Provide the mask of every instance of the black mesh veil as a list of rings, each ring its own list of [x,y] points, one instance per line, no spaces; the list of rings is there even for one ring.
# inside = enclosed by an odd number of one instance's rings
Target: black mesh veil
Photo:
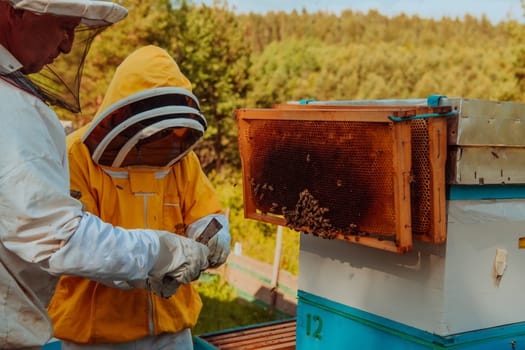
[[[108,25],[92,26],[87,26],[81,23],[75,30],[75,39],[70,53],[60,55],[55,59],[53,63],[46,65],[40,72],[28,75],[28,78],[37,86],[37,92],[41,98],[51,105],[63,108],[75,113],[80,112],[80,84],[85,60],[92,42],[95,37],[108,27]]]

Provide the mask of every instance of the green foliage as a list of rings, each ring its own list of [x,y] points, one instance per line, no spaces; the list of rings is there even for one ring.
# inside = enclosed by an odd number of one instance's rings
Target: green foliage
[[[82,81],[82,92],[81,96],[82,106],[82,114],[78,116],[76,122],[77,126],[81,126],[92,119],[103,98],[110,81],[117,66],[131,53],[142,46],[150,44],[157,45],[164,48],[169,48],[174,19],[170,0],[121,0],[122,5],[128,8],[128,18],[108,28],[94,40],[89,54],[87,58]]]
[[[263,323],[278,319],[269,309],[262,306],[258,306],[238,297],[236,291],[229,285],[222,280],[219,275],[204,275],[195,284],[203,302],[203,308],[196,326],[192,331],[194,335],[197,335],[222,330]]]
[[[426,97],[432,94],[441,94],[449,96],[500,100],[514,89],[514,74],[511,61],[506,62],[507,57],[512,57],[510,48],[480,53],[480,49],[460,47],[455,50],[437,45],[427,50],[433,54],[425,54],[422,50],[386,42],[378,42],[372,49],[369,44],[353,43],[343,47],[316,43],[308,40],[287,39],[269,44],[265,49],[253,62],[251,77],[257,81],[249,95],[250,103],[257,106],[268,107],[275,103],[311,98],[323,100],[373,99]],[[494,64],[498,64],[499,70],[495,69]]]
[[[493,25],[485,18],[478,19],[467,15],[463,20],[447,18],[437,21],[402,15],[389,18],[374,11],[364,14],[347,10],[339,16],[327,13],[271,13],[264,15],[252,14],[240,16],[240,20],[247,25],[247,38],[255,53],[250,76],[252,80],[249,102],[252,106],[266,107],[292,99],[314,98],[318,100],[353,99],[408,98],[425,97],[432,93],[459,97],[504,100],[521,100],[523,95],[516,83],[521,81],[520,67],[525,67],[519,58],[524,55],[515,49],[523,36],[523,26],[514,21]]]
[[[321,57],[318,56],[320,44],[306,40],[288,39],[281,42],[273,42],[256,58],[249,74],[255,82],[253,88],[249,95],[249,103],[256,106],[267,107],[271,107],[272,104],[289,100],[296,99],[308,98],[314,88],[313,83],[321,68]]]
[[[181,6],[173,12],[177,19],[172,44],[174,56],[192,81],[194,92],[200,99],[202,109],[208,120],[209,130],[205,139],[198,151],[205,168],[221,171],[223,159],[228,154],[227,162],[237,157],[235,120],[231,116],[232,110],[241,106],[249,85],[248,69],[250,64],[250,52],[243,39],[244,31],[239,25],[235,15],[228,9],[226,4],[218,1],[211,7],[205,5],[199,6],[190,5],[184,0]]]

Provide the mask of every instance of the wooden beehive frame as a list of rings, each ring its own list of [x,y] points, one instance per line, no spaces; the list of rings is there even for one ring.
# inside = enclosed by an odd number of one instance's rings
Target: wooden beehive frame
[[[258,211],[255,204],[255,200],[249,182],[251,176],[250,172],[251,154],[249,142],[243,136],[243,130],[249,127],[250,121],[259,120],[269,121],[273,120],[314,121],[350,121],[387,124],[392,132],[393,148],[392,168],[394,191],[394,201],[396,221],[395,241],[379,239],[374,237],[358,236],[338,234],[335,238],[384,250],[401,253],[409,251],[412,246],[410,185],[411,175],[411,137],[410,124],[406,122],[392,122],[388,117],[392,115],[406,116],[407,112],[403,109],[396,111],[374,108],[354,110],[318,109],[312,110],[290,109],[243,109],[235,111],[239,129],[239,145],[243,170],[243,188],[245,217],[268,223],[285,226],[286,222],[284,218]]]
[[[447,143],[447,125],[450,121],[446,118],[428,118],[428,135],[429,139],[428,152],[430,178],[431,218],[431,230],[421,235],[414,235],[414,238],[429,242],[438,244],[446,241],[447,224],[446,219],[446,181]],[[272,108],[281,109],[320,110],[326,109],[333,110],[362,110],[372,108],[382,110],[394,111],[399,113],[404,112],[406,116],[433,113],[441,113],[450,111],[451,107],[435,107],[403,105],[362,105],[340,104],[276,104]]]

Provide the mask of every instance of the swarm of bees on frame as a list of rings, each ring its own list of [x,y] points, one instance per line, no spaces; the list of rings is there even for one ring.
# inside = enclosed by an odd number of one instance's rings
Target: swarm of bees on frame
[[[254,196],[258,198],[258,200],[263,200],[264,197],[266,192],[272,192],[274,189],[272,185],[265,183],[261,185],[261,184],[256,183],[254,178],[250,178],[252,189]],[[274,206],[273,208],[272,206],[273,210],[275,210]],[[270,212],[272,211],[271,209]]]
[[[312,195],[308,189],[305,189],[299,193],[299,198],[294,208],[288,208],[285,206],[280,207],[278,203],[273,202],[268,212],[275,214],[282,214],[286,221],[285,226],[294,230],[312,234],[325,239],[333,239],[340,235],[347,236],[352,235],[365,236],[369,234],[357,231],[357,225],[351,224],[346,228],[343,229],[333,226],[325,214],[329,213],[329,208],[322,207],[317,199]],[[267,193],[274,191],[274,187],[267,183],[260,185],[252,177],[250,180],[254,197],[262,201]]]
[[[325,218],[325,214],[329,212],[329,209],[320,206],[318,200],[310,193],[308,189],[306,189],[299,193],[299,198],[294,208],[289,210],[285,207],[282,208],[282,213],[286,220],[286,226],[289,228],[300,231],[307,231],[317,236],[328,239],[336,238],[338,231],[333,227],[328,218]]]

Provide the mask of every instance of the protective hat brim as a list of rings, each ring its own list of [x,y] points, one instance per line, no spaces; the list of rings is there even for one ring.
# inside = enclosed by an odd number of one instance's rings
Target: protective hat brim
[[[8,0],[14,8],[26,10],[37,13],[46,14],[50,14],[60,16],[68,16],[81,18],[82,23],[88,26],[107,26],[118,22],[125,18],[128,12],[126,8],[118,4],[109,1],[87,0],[62,0],[58,1],[54,0]]]
[[[121,167],[133,165],[163,166],[169,166],[186,154],[204,134],[207,127],[206,119],[200,112],[200,108],[197,98],[190,92],[183,88],[171,87],[165,87],[146,90],[130,96],[116,103],[97,116],[81,139],[88,149],[94,162],[98,164],[115,167]],[[182,137],[177,130],[187,130]],[[141,151],[144,157],[140,157]]]

